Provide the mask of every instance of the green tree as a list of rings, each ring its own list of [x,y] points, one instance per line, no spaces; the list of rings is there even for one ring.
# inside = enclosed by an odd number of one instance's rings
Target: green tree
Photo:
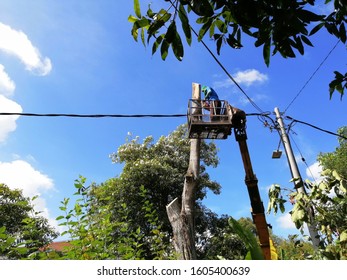
[[[75,187],[77,191],[74,195],[78,198],[71,208],[69,198],[64,199],[61,203],[61,209],[64,213],[56,219],[62,222],[59,224],[67,229],[62,235],[67,236],[70,240],[70,244],[60,256],[47,254],[46,252],[40,253],[37,257],[42,258],[88,260],[121,259],[125,260],[136,259],[166,259],[170,258],[170,250],[163,240],[165,236],[161,229],[161,224],[144,188],[140,186],[139,191],[142,198],[141,202],[141,209],[142,217],[147,223],[152,230],[145,235],[139,224],[135,229],[126,203],[121,203],[117,209],[117,218],[113,218],[113,209],[112,204],[104,203],[100,203],[92,193],[95,185],[86,186],[86,178],[81,176],[75,183]],[[102,197],[106,200],[111,200],[111,197]],[[148,248],[144,248],[146,244]]]
[[[54,228],[50,226],[47,219],[41,216],[34,209],[32,202],[35,198],[31,199],[23,196],[22,191],[17,189],[13,190],[4,184],[0,184],[0,238],[2,245],[0,248],[0,254],[4,255],[8,258],[14,259],[27,257],[32,253],[36,251],[40,248],[48,244],[59,235]]]
[[[344,139],[346,138],[340,138],[338,139],[339,143],[339,146],[333,152],[321,153],[319,154],[318,159],[318,160],[323,168],[323,169],[327,169],[334,170],[343,177],[347,179],[347,140]],[[347,127],[343,127],[338,130],[338,134],[347,137]]]
[[[207,259],[214,260],[220,258],[232,260],[244,259],[247,253],[247,249],[244,243],[229,224],[230,217],[227,215],[218,216],[214,213],[210,212],[210,224],[207,231],[202,234],[198,234],[197,249],[198,259]]]
[[[280,259],[285,260],[301,260],[314,259],[319,257],[315,254],[313,246],[311,242],[305,241],[301,239],[300,238],[299,240],[297,235],[290,235],[289,234],[288,239],[278,239],[276,248],[279,256],[280,256]]]
[[[111,205],[112,213],[112,219],[116,221],[120,219],[118,215],[122,204],[126,204],[128,213],[131,218],[130,228],[134,231],[140,226],[142,232],[146,235],[152,231],[151,226],[144,218],[144,214],[142,208],[142,199],[140,187],[144,187],[149,200],[153,205],[154,209],[158,215],[158,219],[162,222],[162,230],[167,233],[166,238],[168,242],[172,234],[172,229],[166,211],[166,206],[176,197],[181,196],[183,187],[184,179],[189,162],[189,140],[187,136],[187,128],[183,124],[167,136],[163,136],[155,143],[152,137],[146,137],[141,144],[139,137],[128,139],[126,143],[118,148],[117,152],[111,155],[112,162],[123,164],[123,171],[118,177],[108,180],[99,186],[94,187],[92,193],[99,204],[107,204]],[[208,143],[204,142],[201,145],[201,164],[199,180],[199,186],[196,196],[196,230],[201,234],[207,230],[209,225],[209,218],[205,208],[200,203],[205,196],[208,188],[218,195],[220,191],[220,184],[211,180],[206,168],[210,166],[214,167],[218,165],[217,148],[213,142]]]
[[[298,229],[303,232],[303,223],[309,223],[309,219],[307,211],[308,207],[313,208],[315,222],[321,235],[321,253],[324,258],[333,259],[346,259],[347,253],[347,191],[346,162],[347,158],[346,147],[346,140],[339,140],[340,145],[335,152],[323,154],[319,155],[318,159],[323,169],[322,176],[324,176],[323,180],[318,183],[307,181],[304,183],[307,193],[298,193],[293,190],[287,190],[275,184],[269,192],[270,203],[269,201],[268,213],[273,209],[275,213],[280,209],[281,213],[285,211],[284,205],[287,200],[283,198],[282,192],[286,191],[290,201],[294,206],[290,213],[293,221]],[[346,128],[340,128],[340,134]]]
[[[70,246],[67,251],[62,254],[61,258],[66,259],[167,259],[176,258],[171,241],[172,235],[172,229],[167,217],[165,207],[174,196],[178,196],[182,193],[183,181],[187,168],[189,157],[189,142],[186,125],[182,125],[167,136],[163,136],[155,143],[152,137],[146,137],[141,143],[138,137],[127,139],[126,143],[118,148],[117,152],[111,155],[112,160],[123,165],[123,172],[115,178],[110,179],[99,185],[93,184],[86,186],[86,179],[82,177],[75,182],[77,200],[75,205],[71,207],[69,198],[63,200],[60,208],[64,213],[57,218],[67,229],[63,234],[71,239]],[[195,207],[196,241],[199,259],[216,259],[220,257],[231,259],[243,259],[247,252],[246,247],[243,242],[232,230],[228,222],[229,217],[225,216],[219,217],[201,203],[208,188],[216,193],[220,192],[220,185],[210,180],[206,167],[218,165],[216,145],[212,142],[202,144],[201,158],[202,164],[199,180],[200,184],[197,194],[197,199]],[[51,257],[40,253],[40,258],[49,258]]]
[[[314,46],[308,38],[324,28],[333,36],[346,43],[346,24],[347,7],[343,0],[334,0],[334,11],[329,14],[317,14],[312,11],[316,4],[314,0],[299,1],[295,0],[280,1],[276,0],[244,0],[240,1],[232,0],[168,0],[162,1],[162,6],[154,11],[150,4],[145,14],[141,12],[139,0],[134,0],[134,16],[129,16],[129,21],[133,24],[132,35],[137,42],[139,35],[144,45],[152,44],[152,54],[160,50],[162,59],[165,60],[171,48],[176,58],[181,61],[184,56],[184,45],[181,38],[183,33],[188,45],[192,45],[193,33],[200,42],[207,36],[215,41],[218,55],[223,44],[235,49],[243,48],[243,36],[247,35],[253,39],[255,47],[262,47],[265,64],[270,65],[270,56],[279,53],[285,58],[291,58],[296,57],[297,53],[303,55],[305,51],[305,46]],[[335,79],[329,84],[331,96],[336,89],[342,97],[347,86],[347,73],[343,74],[335,70]],[[200,26],[198,31],[192,28],[192,21],[196,21],[194,25]],[[332,0],[326,0],[324,4],[329,4]],[[178,28],[180,24],[182,28]]]
[[[167,233],[162,230],[162,223],[159,219],[154,206],[146,190],[142,186],[138,189],[142,197],[141,206],[141,217],[151,230],[145,234],[140,225],[134,230],[133,218],[129,214],[129,210],[125,202],[117,209],[117,221],[113,215],[113,205],[105,202],[113,199],[104,197],[105,201],[101,203],[93,194],[96,186],[93,184],[87,187],[85,178],[81,177],[75,182],[77,200],[74,206],[69,206],[71,199],[64,199],[60,208],[64,213],[57,218],[67,229],[63,234],[71,239],[69,247],[59,255],[43,252],[38,254],[37,258],[46,259],[91,259],[95,260],[108,259],[175,259],[176,257],[170,242],[167,237]],[[202,210],[203,214],[197,216],[197,223],[199,228],[205,230],[203,234],[197,234],[198,259],[244,259],[247,253],[247,247],[239,236],[229,224],[229,216],[219,217],[202,205],[198,210]],[[248,218],[239,220],[244,224],[252,223]],[[247,227],[253,228],[248,224]]]

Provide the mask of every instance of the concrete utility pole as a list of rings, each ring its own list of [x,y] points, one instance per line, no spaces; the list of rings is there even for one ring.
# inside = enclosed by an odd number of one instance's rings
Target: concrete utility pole
[[[277,107],[273,110],[275,111],[277,121],[279,125],[280,129],[279,133],[282,141],[290,168],[292,177],[296,180],[294,180],[295,187],[297,191],[302,193],[306,193],[302,179],[293,152],[290,141],[284,126],[283,120],[280,113],[279,109]],[[317,250],[319,247],[320,240],[318,232],[315,226],[314,217],[313,212],[311,208],[307,209],[309,212],[310,223],[306,226],[308,226],[309,233],[314,247]]]

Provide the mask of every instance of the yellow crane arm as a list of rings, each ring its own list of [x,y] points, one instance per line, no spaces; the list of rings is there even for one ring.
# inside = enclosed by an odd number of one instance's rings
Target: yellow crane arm
[[[270,240],[269,238],[268,225],[266,221],[265,212],[263,204],[261,200],[258,185],[258,181],[255,174],[254,174],[247,144],[247,138],[245,126],[246,118],[244,112],[241,116],[245,117],[237,120],[239,125],[234,126],[234,131],[236,139],[239,145],[240,151],[242,158],[244,169],[246,174],[245,178],[245,182],[247,187],[252,209],[251,211],[254,224],[256,225],[257,231],[259,237],[260,245],[266,260],[271,260]]]

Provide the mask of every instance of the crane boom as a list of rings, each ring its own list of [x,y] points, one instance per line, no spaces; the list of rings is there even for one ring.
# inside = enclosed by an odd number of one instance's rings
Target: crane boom
[[[245,112],[228,104],[228,102],[224,100],[220,100],[220,106],[218,109],[219,114],[214,113],[212,116],[210,110],[207,115],[203,110],[204,106],[204,100],[198,99],[190,99],[188,105],[188,131],[190,139],[226,139],[231,133],[233,127],[236,139],[239,144],[240,151],[246,176],[245,181],[251,203],[252,213],[252,218],[257,230],[262,251],[265,259],[271,259],[271,254],[268,227],[265,216],[263,203],[262,203],[258,187],[258,181],[253,171],[253,170],[247,144],[246,125],[246,116]]]
[[[259,238],[261,248],[265,259],[267,260],[271,260],[270,240],[269,237],[268,226],[266,221],[264,207],[260,195],[258,185],[258,180],[255,174],[254,174],[251,161],[247,144],[247,136],[245,126],[245,116],[238,126],[234,127],[234,131],[236,139],[239,145],[241,155],[246,176],[245,177],[245,182],[247,187],[252,209],[251,212],[253,221],[256,227]]]

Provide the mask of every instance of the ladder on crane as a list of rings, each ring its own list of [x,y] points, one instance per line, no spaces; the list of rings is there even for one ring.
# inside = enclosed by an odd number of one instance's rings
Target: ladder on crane
[[[246,123],[246,116],[245,112],[232,106],[225,100],[220,100],[219,106],[212,111],[205,112],[204,108],[205,100],[195,99],[190,99],[188,106],[188,128],[189,138],[194,139],[226,139],[231,133],[233,128],[234,130],[235,138],[238,143],[246,176],[245,177],[245,183],[247,187],[251,205],[251,212],[253,221],[256,227],[260,244],[265,260],[271,260],[270,241],[268,227],[266,220],[264,208],[259,191],[257,178],[253,171],[252,165],[247,144]]]

